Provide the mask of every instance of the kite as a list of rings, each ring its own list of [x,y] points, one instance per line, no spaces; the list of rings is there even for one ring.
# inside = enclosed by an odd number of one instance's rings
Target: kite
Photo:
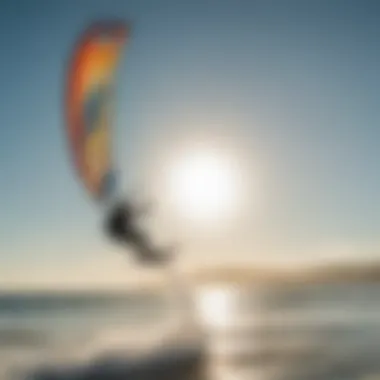
[[[112,154],[112,111],[113,90],[117,68],[124,48],[129,39],[130,31],[129,26],[122,22],[95,22],[83,33],[73,51],[69,66],[66,86],[65,109],[66,129],[72,161],[80,180],[92,197],[98,201],[107,200],[114,195],[116,188],[115,163]]]

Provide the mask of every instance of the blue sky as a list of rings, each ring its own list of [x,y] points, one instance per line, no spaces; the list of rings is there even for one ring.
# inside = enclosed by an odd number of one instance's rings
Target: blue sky
[[[76,268],[79,274],[108,260],[110,267],[121,264],[99,230],[102,213],[87,197],[74,178],[65,143],[62,103],[66,65],[72,46],[78,35],[89,22],[97,18],[123,17],[134,22],[133,38],[119,70],[115,119],[120,163],[124,188],[133,187],[139,180],[139,166],[147,150],[170,133],[186,133],[210,122],[229,124],[229,134],[242,138],[264,172],[263,192],[268,194],[263,212],[248,219],[238,235],[225,235],[225,239],[240,240],[233,256],[251,260],[264,257],[274,260],[319,260],[328,255],[353,258],[374,258],[371,249],[379,248],[380,214],[380,177],[378,173],[380,130],[379,96],[380,80],[380,56],[378,46],[380,6],[377,1],[256,1],[252,0],[184,1],[114,1],[110,0],[52,1],[5,0],[1,2],[0,43],[2,47],[0,78],[2,105],[0,115],[0,254],[0,278],[26,277],[28,273],[50,272],[52,277],[66,276],[63,268]],[[219,262],[217,245],[209,242],[207,255]],[[195,264],[201,255],[194,249],[186,254]]]

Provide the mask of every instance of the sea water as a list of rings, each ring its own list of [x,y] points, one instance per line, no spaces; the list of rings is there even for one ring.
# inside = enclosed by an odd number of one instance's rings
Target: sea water
[[[105,350],[114,347],[122,348],[125,352],[126,359],[140,349],[150,340],[162,330],[168,317],[168,308],[165,303],[165,299],[156,294],[110,293],[87,293],[52,293],[4,294],[0,295],[0,380],[7,380],[15,378],[39,365],[56,362],[84,360]]]
[[[380,285],[361,283],[337,283],[333,284],[310,284],[279,286],[226,287],[212,286],[199,288],[194,294],[194,309],[206,334],[207,366],[207,377],[214,380],[297,379],[323,379],[344,380],[375,377],[380,371]],[[152,344],[153,337],[168,334],[164,327],[171,324],[175,305],[169,303],[159,294],[84,294],[4,294],[0,296],[0,380],[8,380],[18,378],[34,367],[59,361],[74,365],[75,361],[113,347],[122,352],[125,362],[131,360],[138,349]]]

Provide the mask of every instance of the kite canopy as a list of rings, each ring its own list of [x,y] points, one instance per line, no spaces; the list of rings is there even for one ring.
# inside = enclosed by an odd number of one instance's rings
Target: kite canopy
[[[129,38],[129,26],[122,22],[98,22],[93,24],[82,34],[72,54],[69,66],[66,87],[66,129],[70,152],[78,176],[92,197],[98,200],[109,199],[115,190],[116,182],[112,154],[111,108],[112,92],[116,69],[124,46]]]

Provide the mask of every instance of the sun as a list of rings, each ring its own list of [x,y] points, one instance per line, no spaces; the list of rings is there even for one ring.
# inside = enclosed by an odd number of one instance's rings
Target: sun
[[[236,174],[236,167],[234,167],[232,160],[218,152],[210,150],[203,150],[201,151],[191,152],[178,158],[169,171],[169,189],[171,199],[179,213],[186,218],[195,221],[215,221],[229,216],[234,210],[238,196],[238,182]]]

